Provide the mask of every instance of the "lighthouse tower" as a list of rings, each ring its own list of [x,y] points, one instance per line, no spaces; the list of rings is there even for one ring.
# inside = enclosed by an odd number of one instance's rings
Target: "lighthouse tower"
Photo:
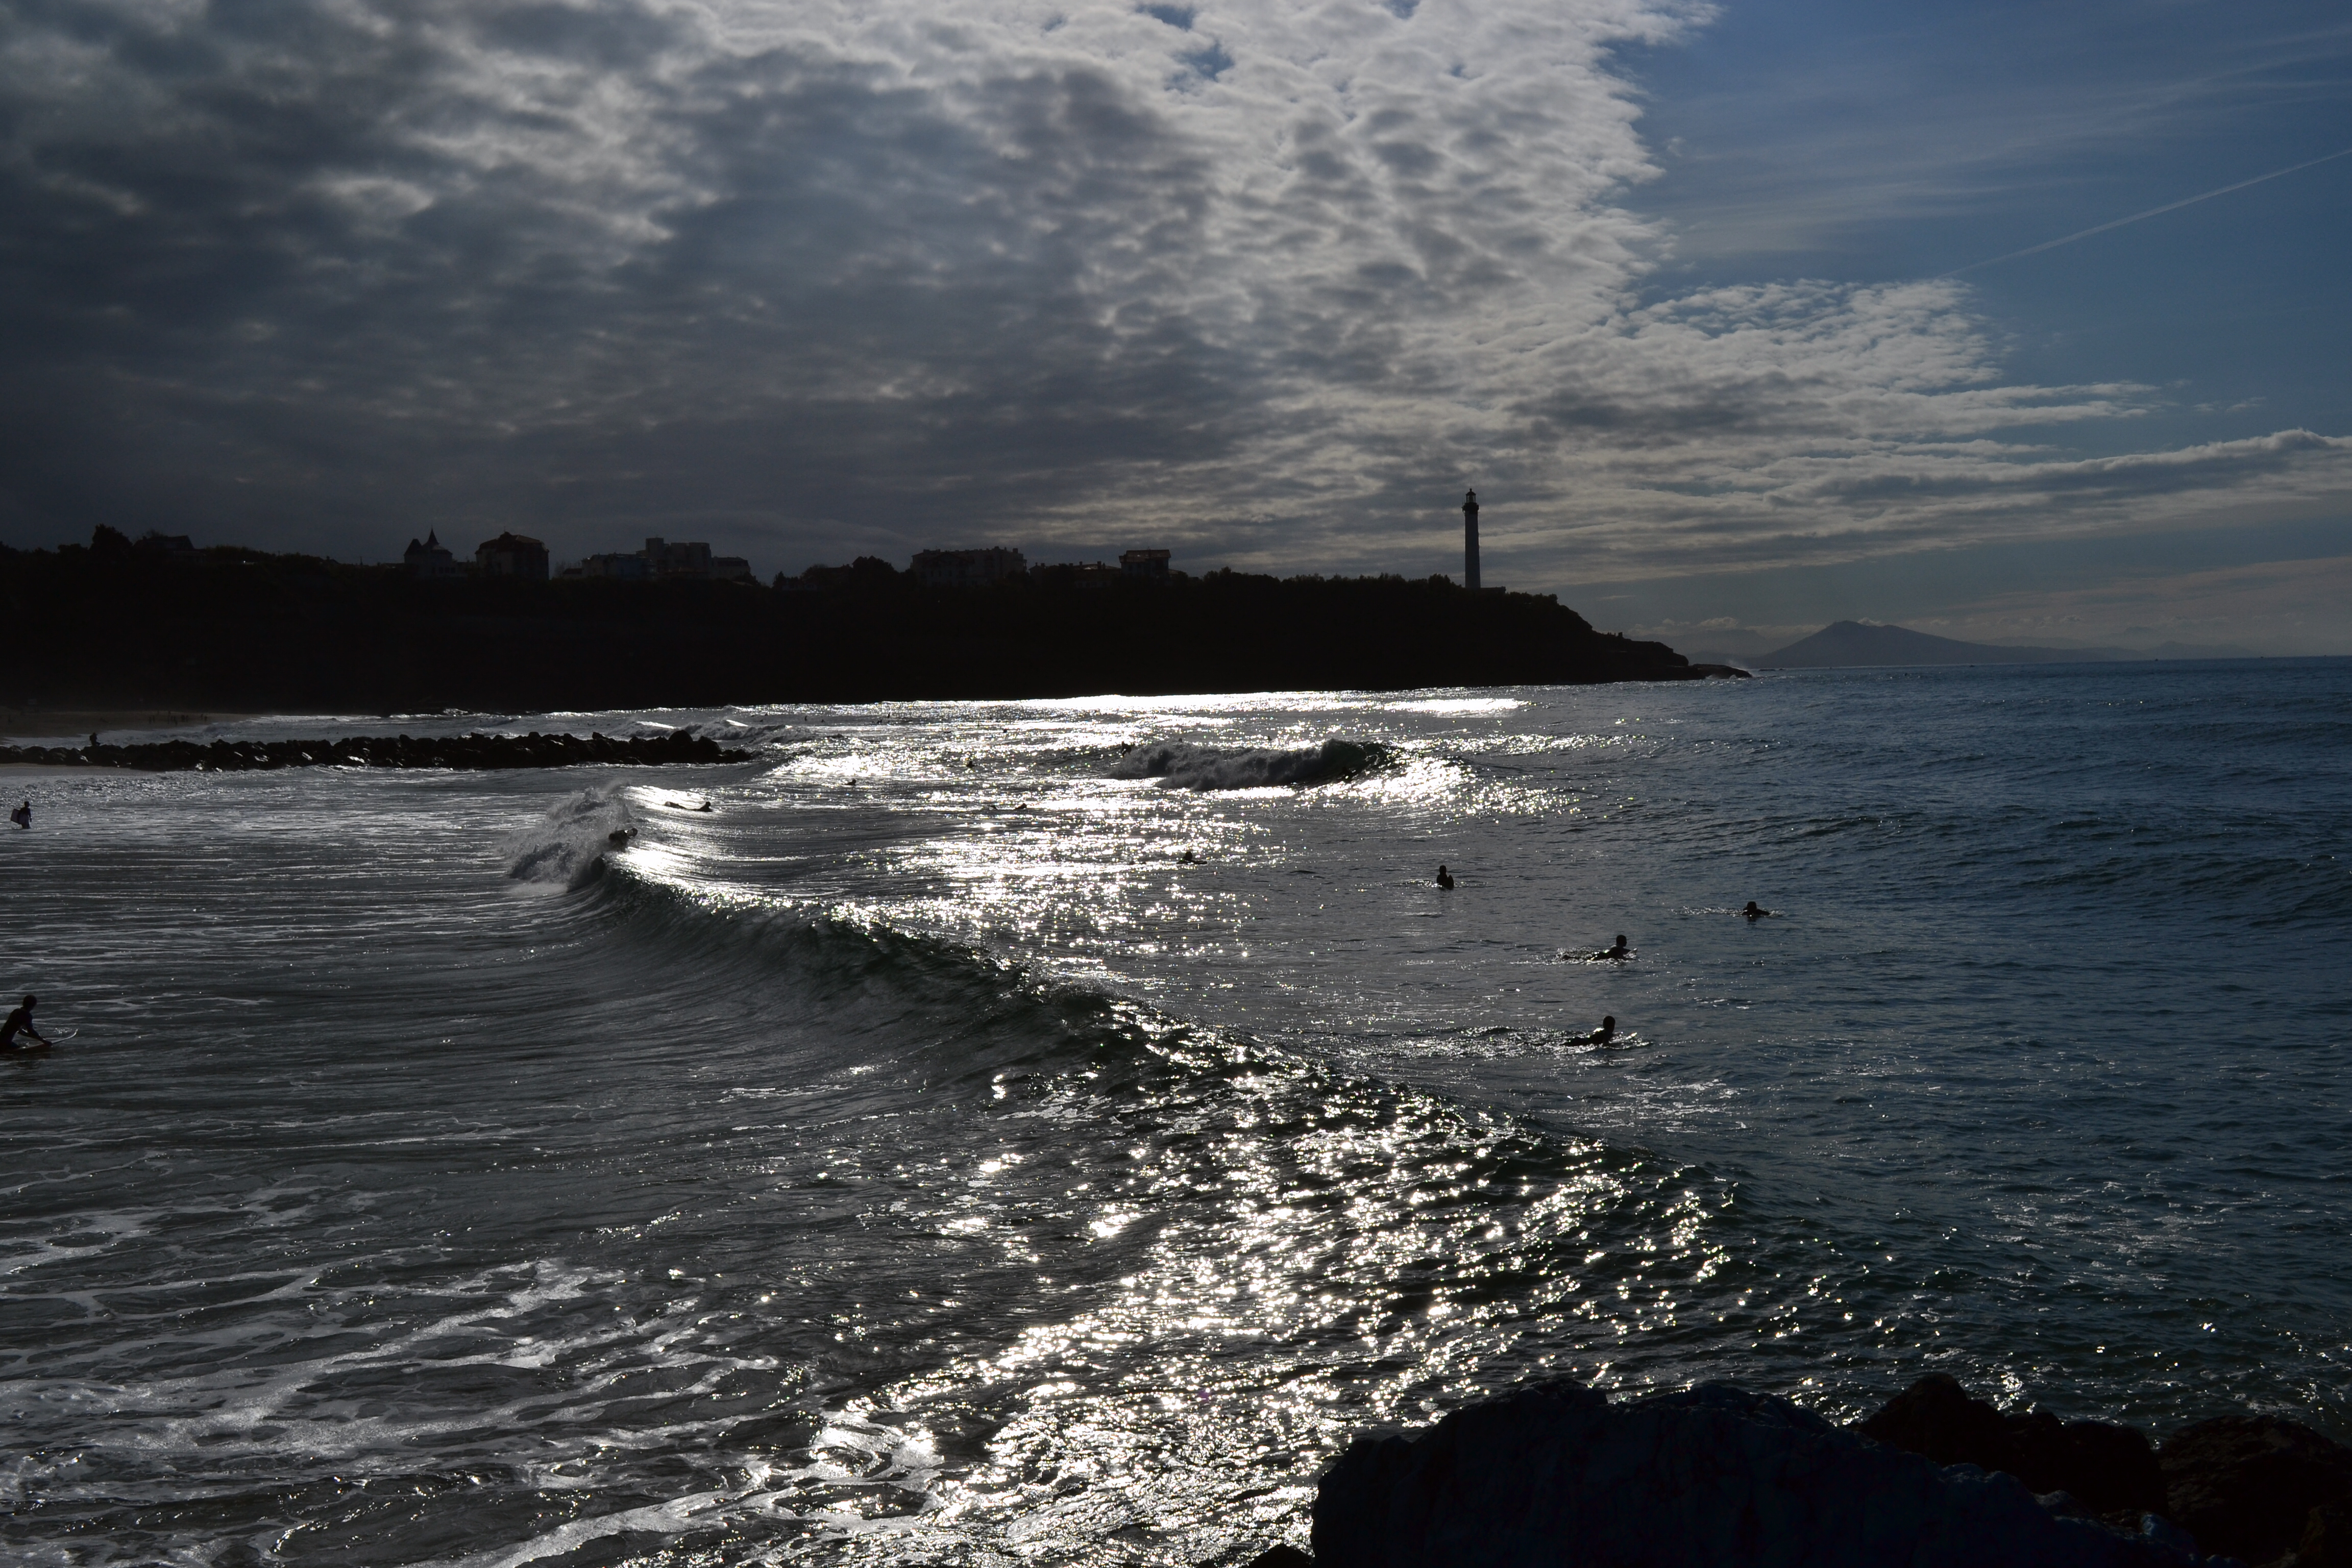
[[[1479,507],[1474,489],[1466,492],[1462,510],[1465,517],[1465,584],[1473,593],[1481,591],[1477,521]]]

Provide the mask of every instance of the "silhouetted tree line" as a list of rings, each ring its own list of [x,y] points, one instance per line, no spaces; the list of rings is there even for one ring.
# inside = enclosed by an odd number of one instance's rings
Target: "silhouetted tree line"
[[[1370,689],[1684,679],[1702,673],[1664,645],[1599,633],[1549,595],[1465,592],[1446,579],[1275,577],[1221,572],[1157,583],[1036,578],[992,589],[929,589],[871,556],[775,587],[714,582],[419,580],[394,567],[345,565],[311,556],[141,542],[102,527],[89,547],[0,552],[0,600],[13,634],[2,703],[416,711],[446,708],[548,710],[798,700],[999,698],[1344,688]]]

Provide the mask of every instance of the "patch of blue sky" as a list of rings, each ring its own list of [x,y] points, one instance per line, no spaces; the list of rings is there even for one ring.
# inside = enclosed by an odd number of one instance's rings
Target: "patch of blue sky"
[[[2154,451],[2305,428],[2334,436],[2352,431],[2352,310],[2343,258],[2352,252],[2352,157],[2336,159],[2026,255],[2009,254],[2352,147],[2352,16],[2339,2],[1932,5],[1834,0],[1753,0],[1724,5],[1711,24],[1666,47],[1624,50],[1619,63],[1643,93],[1643,133],[1662,172],[1625,198],[1671,235],[1645,287],[1655,300],[1708,287],[1805,278],[1872,284],[1965,272],[1969,303],[1993,336],[2004,381],[2045,386],[2134,385],[2135,417],[2005,426],[2001,439],[2074,458]],[[2339,518],[2036,542],[2026,541],[1871,562],[1616,586],[1651,621],[1730,613],[1769,622],[1903,613],[2020,577],[2055,584],[2113,570],[2174,570],[2352,552],[2352,527]]]
[[[1703,285],[1802,276],[1865,282],[1937,276],[2352,146],[2352,19],[2338,4],[1866,5],[1848,0],[1760,0],[1725,7],[1713,25],[1672,47],[1629,52],[1624,62],[1647,94],[1643,129],[1664,172],[1630,199],[1673,226],[1672,255],[1652,281],[1661,298]],[[2085,447],[2140,448],[2165,439],[2222,439],[2300,425],[2336,433],[2352,427],[2352,388],[2338,368],[2352,353],[2352,309],[2342,292],[2343,258],[2352,247],[2352,159],[2342,159],[1966,274],[1977,307],[2003,334],[2006,369],[2018,380],[2054,385],[2134,382],[2162,389],[2155,416],[2068,434]]]

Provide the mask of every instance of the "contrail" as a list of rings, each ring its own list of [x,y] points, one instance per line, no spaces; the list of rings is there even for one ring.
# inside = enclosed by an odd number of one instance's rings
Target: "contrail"
[[[1943,274],[1940,278],[1952,278],[1976,269],[2026,257],[2301,171],[2352,153],[2352,147],[2326,155],[2085,229],[2001,256],[1973,263]]]

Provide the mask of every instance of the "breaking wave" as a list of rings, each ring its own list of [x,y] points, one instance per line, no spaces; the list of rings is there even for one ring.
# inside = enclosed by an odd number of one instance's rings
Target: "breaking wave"
[[[603,874],[614,835],[634,835],[634,820],[620,785],[586,790],[559,802],[536,826],[515,836],[509,847],[511,861],[509,876],[514,880],[578,889]]]
[[[1139,747],[1124,755],[1112,770],[1112,776],[1130,779],[1155,778],[1169,785],[1200,791],[1308,785],[1345,781],[1392,763],[1393,751],[1379,743],[1330,739],[1313,748],[1223,750],[1170,742]]]

